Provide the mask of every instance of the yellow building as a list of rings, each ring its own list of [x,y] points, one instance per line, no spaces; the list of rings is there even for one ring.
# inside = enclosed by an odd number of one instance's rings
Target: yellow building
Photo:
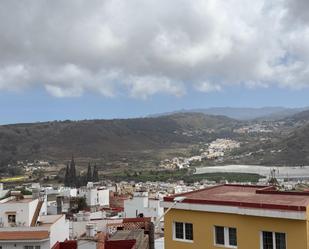
[[[186,197],[183,201],[178,203],[174,202],[174,198],[179,195],[165,197],[162,206],[166,208],[173,207],[166,215],[164,219],[164,223],[165,249],[218,249],[227,248],[250,249],[309,249],[309,229],[308,217],[309,193],[305,192],[279,192],[270,187],[235,185],[221,185],[217,186],[180,195]]]

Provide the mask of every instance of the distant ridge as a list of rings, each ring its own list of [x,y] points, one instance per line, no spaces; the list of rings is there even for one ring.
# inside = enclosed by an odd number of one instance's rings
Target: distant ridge
[[[225,116],[234,119],[241,120],[266,119],[266,120],[273,119],[281,119],[309,109],[309,107],[299,108],[274,107],[249,108],[230,107],[210,107],[212,108],[190,109],[164,113],[151,115],[151,117],[157,117],[161,116],[170,115],[176,113],[196,112],[205,114],[210,115],[216,115]]]

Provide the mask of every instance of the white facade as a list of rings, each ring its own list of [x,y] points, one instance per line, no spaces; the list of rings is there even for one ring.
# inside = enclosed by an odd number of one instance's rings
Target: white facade
[[[49,249],[51,248],[49,239],[45,239],[37,241],[24,240],[12,241],[14,242],[7,240],[9,241],[0,241],[0,245],[2,248],[3,249],[25,249],[25,246],[33,246],[33,249]]]
[[[79,191],[78,196],[86,198],[86,201],[87,205],[91,207],[96,206],[109,206],[109,189],[107,189],[100,187],[93,187],[91,188],[80,188]]]
[[[55,189],[52,187],[44,187],[46,188],[42,188],[42,192],[43,192],[47,195],[59,195],[67,197],[76,197],[77,195],[77,189],[75,188],[65,187],[61,187],[57,189]]]
[[[154,221],[162,215],[164,211],[162,207],[160,207],[160,200],[158,199],[149,199],[148,197],[148,193],[146,192],[135,192],[133,198],[131,199],[125,200],[124,203],[124,209],[125,217],[128,218],[136,218],[139,214],[143,214],[144,217],[151,217],[153,221]]]
[[[65,215],[56,215],[52,216],[50,215],[46,215],[48,216],[44,216],[40,217],[40,221],[44,220],[47,224],[49,218],[56,217],[58,217],[56,221],[51,225],[50,230],[50,243],[51,247],[56,244],[57,241],[62,242],[69,238],[69,221],[65,219]]]
[[[29,246],[33,249],[49,249],[53,247],[57,241],[62,242],[69,238],[69,222],[65,220],[65,215],[40,215],[46,212],[44,201],[42,206],[38,199],[34,199],[27,197],[17,196],[19,197],[10,197],[0,201],[0,216],[1,220],[0,235],[0,248],[5,249],[24,249],[25,246]]]
[[[0,223],[2,227],[19,226],[30,226],[34,213],[38,204],[38,199],[33,200],[30,198],[25,198],[21,200],[15,200],[14,197],[11,197],[0,201]],[[11,215],[15,215],[15,225],[11,222],[9,222],[9,216]]]
[[[8,190],[4,190],[3,185],[3,183],[0,183],[0,198],[4,198],[7,193],[10,192]]]

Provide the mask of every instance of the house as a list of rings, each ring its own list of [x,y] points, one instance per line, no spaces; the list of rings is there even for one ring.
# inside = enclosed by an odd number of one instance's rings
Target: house
[[[151,234],[152,228],[151,230],[151,225],[150,218],[137,218],[133,219],[125,219],[121,222],[107,224],[106,230],[105,232],[99,231],[97,224],[92,222],[86,225],[86,232],[78,238],[77,243],[77,248],[80,249],[154,249],[153,244],[154,246],[153,234]]]
[[[83,187],[79,189],[77,195],[80,197],[84,197],[88,206],[91,207],[109,206],[109,189],[107,189],[104,187],[94,186],[93,183],[88,182],[87,187]]]
[[[243,185],[230,185],[226,184],[190,192],[183,194],[165,197],[162,206],[171,209],[165,216],[164,232],[165,240],[165,249],[200,249],[204,248],[211,249],[225,248],[250,249],[309,249],[309,232],[308,219],[309,207],[309,192],[286,192],[278,191],[272,186],[263,187],[259,186]],[[182,196],[182,202],[176,202],[174,198]]]
[[[128,199],[124,201],[124,213],[126,218],[135,218],[140,216],[145,217],[151,217],[154,222],[157,218],[159,218],[163,213],[163,209],[160,205],[160,201],[159,199],[151,198],[148,197],[148,192],[135,192],[132,199]]]
[[[66,220],[64,215],[41,215],[46,212],[46,210],[42,210],[44,206],[44,201],[40,198],[35,198],[32,196],[24,196],[19,193],[13,193],[16,194],[0,201],[0,216],[1,220],[0,235],[0,248],[5,249],[51,249],[57,242],[61,242],[69,238],[69,224]]]

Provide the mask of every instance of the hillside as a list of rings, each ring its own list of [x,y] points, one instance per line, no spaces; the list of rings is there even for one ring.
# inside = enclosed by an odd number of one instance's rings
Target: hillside
[[[280,121],[284,124],[283,128],[278,132],[268,139],[255,143],[249,144],[238,152],[244,154],[251,153],[251,156],[247,158],[241,163],[268,165],[285,165],[289,166],[304,165],[309,165],[309,111],[304,111],[285,118]]]
[[[140,153],[143,151],[185,146],[200,141],[207,141],[209,129],[219,133],[222,132],[229,132],[238,122],[227,117],[206,115],[198,113],[182,113],[162,117],[152,118],[121,119],[109,120],[59,121],[40,123],[20,124],[0,126],[0,157],[2,161],[2,165],[6,165],[9,161],[32,159],[60,160],[70,158],[72,154],[84,158],[100,158],[108,156],[114,156],[118,157],[127,153]]]
[[[262,147],[265,151],[265,153],[261,159],[262,164],[273,164],[293,166],[296,165],[309,165],[309,124],[304,126],[296,129],[286,137],[277,140],[270,143],[265,143]]]

